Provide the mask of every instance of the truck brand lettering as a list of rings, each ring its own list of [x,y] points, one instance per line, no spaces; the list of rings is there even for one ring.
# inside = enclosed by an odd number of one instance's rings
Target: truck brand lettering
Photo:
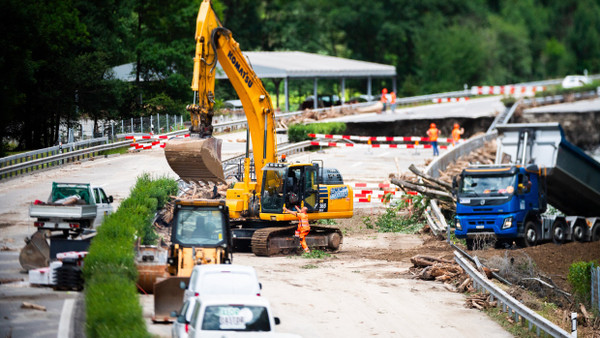
[[[248,72],[244,70],[231,51],[228,52],[228,57],[234,67],[238,72],[241,77],[246,84],[247,84],[248,88],[252,88],[253,82],[248,74]]]
[[[337,187],[331,188],[331,193],[330,198],[331,200],[342,199],[348,197],[348,189],[345,185],[344,187]]]

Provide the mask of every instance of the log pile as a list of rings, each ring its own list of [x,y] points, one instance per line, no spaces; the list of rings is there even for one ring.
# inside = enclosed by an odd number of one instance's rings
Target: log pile
[[[495,300],[492,300],[492,294],[475,293],[477,294],[472,294],[468,296],[465,303],[466,307],[471,308],[476,308],[480,310],[496,307],[499,303]]]
[[[455,201],[452,195],[452,181],[454,177],[459,175],[465,167],[475,164],[494,164],[496,155],[496,141],[495,140],[485,143],[483,147],[466,155],[461,157],[456,161],[448,166],[445,171],[440,171],[440,177],[434,178],[424,173],[413,164],[409,167],[410,173],[403,173],[399,175],[393,174],[389,174],[392,183],[398,186],[405,191],[416,191],[430,199],[436,199],[441,209],[452,214],[455,210]]]
[[[456,285],[458,281],[463,279],[465,274],[464,270],[459,265],[453,261],[429,256],[418,255],[411,258],[411,263],[414,265],[409,270],[414,277],[425,280],[433,280]]]
[[[496,156],[496,141],[492,140],[484,144],[484,146],[466,155],[462,156],[456,161],[452,163],[443,171],[439,171],[439,180],[451,183],[453,178],[461,173],[464,168],[474,164],[494,164]]]

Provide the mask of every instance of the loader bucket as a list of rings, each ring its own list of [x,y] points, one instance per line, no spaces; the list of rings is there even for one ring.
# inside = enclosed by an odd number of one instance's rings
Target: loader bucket
[[[25,238],[26,245],[21,251],[19,257],[19,261],[21,265],[26,271],[49,266],[50,248],[46,237],[47,231],[37,231],[29,238]]]
[[[165,147],[165,155],[169,165],[175,173],[179,175],[182,180],[186,181],[221,182],[225,182],[224,174],[221,159],[221,150],[222,140],[211,138],[203,139],[191,137],[186,139],[174,139],[169,141]]]
[[[190,277],[169,277],[165,279],[157,281],[154,285],[154,311],[153,322],[168,322],[173,320],[170,316],[172,311],[179,311],[183,303],[184,290],[180,288],[180,284],[183,280],[187,285],[189,283]]]

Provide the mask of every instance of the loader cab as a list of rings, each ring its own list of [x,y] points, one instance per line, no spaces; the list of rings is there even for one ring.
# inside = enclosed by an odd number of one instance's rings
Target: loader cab
[[[308,212],[313,212],[317,210],[318,198],[318,182],[317,167],[313,165],[303,164],[269,163],[263,170],[263,181],[261,201],[261,212],[266,213],[282,213],[284,204],[289,210],[294,210],[296,206],[300,207],[304,206],[308,208]]]
[[[208,247],[229,246],[228,223],[228,212],[224,211],[225,205],[205,205],[201,206],[195,205],[187,205],[177,204],[172,225],[172,243],[180,245],[184,247]]]

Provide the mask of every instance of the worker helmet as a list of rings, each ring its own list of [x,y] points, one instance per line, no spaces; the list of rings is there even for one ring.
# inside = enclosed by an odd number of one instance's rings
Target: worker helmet
[[[388,92],[387,88],[383,88],[382,91],[383,94],[387,94]]]
[[[436,128],[436,124],[435,123],[431,123],[430,126],[430,128]]]
[[[459,128],[459,124],[458,123],[454,123],[454,128]]]

